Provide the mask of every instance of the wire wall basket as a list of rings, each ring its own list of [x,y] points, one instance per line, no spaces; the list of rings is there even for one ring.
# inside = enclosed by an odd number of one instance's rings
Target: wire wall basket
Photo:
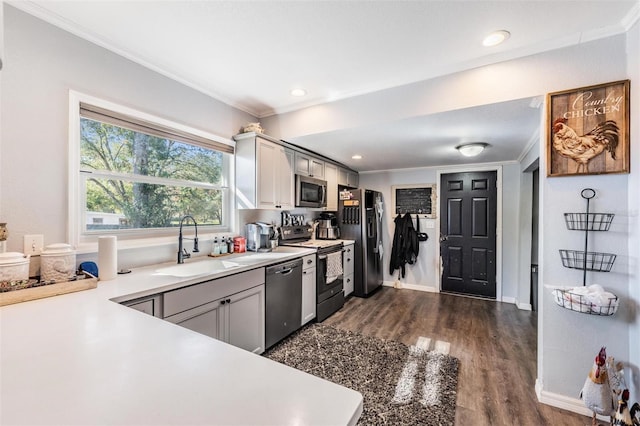
[[[616,259],[616,255],[611,253],[591,252],[586,252],[582,251],[559,249],[563,266],[568,268],[592,271],[601,272],[610,272]]]
[[[608,231],[615,215],[610,213],[564,213],[565,221],[568,230],[597,231]]]
[[[557,304],[562,307],[573,311],[587,314],[605,316],[610,316],[616,313],[619,305],[619,301],[617,296],[606,298],[606,302],[602,304],[598,304],[591,301],[584,295],[574,293],[569,290],[557,289],[552,291],[554,299]]]
[[[590,213],[590,201],[597,195],[594,189],[586,188],[581,191],[580,195],[586,202],[586,213],[564,213],[567,230],[584,231],[584,250],[574,250],[560,249],[559,251],[563,267],[582,270],[582,286],[570,288],[566,287],[554,288],[553,293],[555,303],[566,309],[587,314],[605,316],[613,315],[617,311],[619,303],[618,297],[614,294],[606,291],[599,285],[595,284],[587,287],[587,271],[602,272],[610,272],[616,259],[616,254],[588,251],[589,243],[589,232],[594,231],[608,231],[615,215],[611,213]]]

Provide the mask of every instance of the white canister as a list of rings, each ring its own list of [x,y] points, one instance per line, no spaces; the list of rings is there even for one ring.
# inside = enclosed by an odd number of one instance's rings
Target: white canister
[[[15,252],[9,252],[5,253],[0,253],[0,281],[4,282],[29,280],[29,264],[30,260],[28,254],[26,257],[23,253]]]
[[[68,281],[74,277],[76,273],[76,253],[70,244],[59,243],[46,246],[41,254],[41,280],[46,282],[49,281],[63,282]]]

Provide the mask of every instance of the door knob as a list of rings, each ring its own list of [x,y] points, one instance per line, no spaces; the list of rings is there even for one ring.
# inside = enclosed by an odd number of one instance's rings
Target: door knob
[[[448,235],[442,234],[441,233],[439,241],[442,242],[447,241],[448,239]]]

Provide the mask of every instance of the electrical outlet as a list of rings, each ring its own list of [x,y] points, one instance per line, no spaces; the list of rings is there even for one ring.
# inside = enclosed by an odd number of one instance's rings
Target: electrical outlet
[[[24,235],[24,255],[40,255],[43,249],[43,245],[44,237],[42,234],[37,234],[33,235]]]

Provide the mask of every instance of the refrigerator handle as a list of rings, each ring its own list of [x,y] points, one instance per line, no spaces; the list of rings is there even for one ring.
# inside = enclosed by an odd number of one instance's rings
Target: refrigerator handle
[[[367,237],[371,242],[372,248],[372,252],[378,254],[378,237],[377,220],[375,209],[371,209],[373,210],[367,213]]]
[[[382,219],[381,215],[377,206],[376,204],[375,210],[376,230],[376,246],[377,248],[381,244],[382,226],[381,227]]]

